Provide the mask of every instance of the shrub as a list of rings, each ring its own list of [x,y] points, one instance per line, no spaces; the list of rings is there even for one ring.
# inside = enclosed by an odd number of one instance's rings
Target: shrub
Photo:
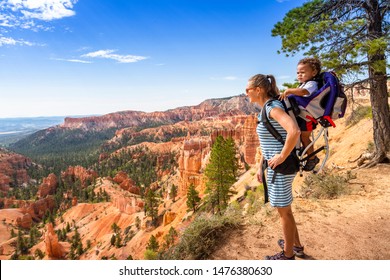
[[[372,119],[372,108],[369,106],[358,106],[347,119],[346,121],[346,125],[351,126],[355,125],[363,119],[368,118]]]
[[[301,195],[305,198],[328,199],[333,199],[339,197],[339,196],[348,192],[347,185],[348,181],[356,177],[350,172],[348,172],[344,175],[334,174],[324,171],[323,173],[315,174],[310,174],[306,177],[304,181],[304,185],[301,189]]]
[[[147,260],[157,260],[158,256],[158,253],[152,250],[148,249],[144,252],[144,259]]]
[[[230,229],[239,225],[242,219],[240,211],[237,207],[229,207],[220,215],[213,215],[209,217],[205,214],[199,215],[183,233],[178,244],[172,247],[160,257],[164,259],[179,259],[183,260],[194,259],[206,259],[212,253],[214,248],[222,233]]]

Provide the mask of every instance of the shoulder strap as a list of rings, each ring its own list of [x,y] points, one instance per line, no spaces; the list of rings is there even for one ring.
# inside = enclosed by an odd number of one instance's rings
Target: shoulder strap
[[[264,104],[264,105],[261,112],[262,114],[262,123],[271,134],[274,138],[284,145],[285,142],[280,134],[273,126],[267,116],[266,110],[266,106],[272,102],[274,100],[272,99],[268,101]]]

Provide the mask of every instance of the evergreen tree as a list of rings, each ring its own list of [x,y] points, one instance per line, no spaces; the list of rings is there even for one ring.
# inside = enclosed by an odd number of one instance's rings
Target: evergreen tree
[[[216,207],[217,213],[221,213],[221,211],[227,207],[229,198],[231,194],[230,188],[236,180],[238,166],[238,162],[236,156],[236,150],[234,142],[231,138],[226,141],[222,136],[218,136],[211,150],[210,160],[205,169],[206,185],[206,189],[205,193],[207,194],[206,203],[211,207],[214,213]]]
[[[167,248],[171,247],[174,243],[175,239],[178,235],[177,231],[172,227],[170,227],[170,229],[167,235],[165,236],[164,237],[165,242],[164,247]]]
[[[158,202],[159,202],[155,193],[152,189],[149,188],[149,190],[147,192],[145,200],[145,207],[146,215],[152,218],[152,223],[155,227],[157,225],[158,209]]]
[[[138,215],[135,219],[135,225],[138,230],[141,228],[141,221]]]
[[[22,254],[23,255],[28,253],[28,242],[23,236],[23,234],[21,230],[18,231],[17,242],[17,250],[16,250],[18,254]]]
[[[117,235],[113,234],[110,240],[111,247],[112,246],[114,246],[116,242],[116,236]]]
[[[172,185],[171,187],[170,194],[171,197],[173,202],[175,202],[175,197],[177,196],[178,192],[178,187],[176,185]]]
[[[147,245],[146,249],[149,250],[156,252],[157,252],[159,248],[159,244],[155,236],[153,235],[152,234]]]
[[[201,199],[199,196],[199,194],[196,190],[194,184],[190,184],[189,188],[187,192],[187,199],[186,204],[189,209],[192,209],[195,213],[196,211],[197,205],[198,205]]]

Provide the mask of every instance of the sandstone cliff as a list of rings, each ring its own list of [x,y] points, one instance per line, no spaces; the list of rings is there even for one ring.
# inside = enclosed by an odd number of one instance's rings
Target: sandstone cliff
[[[76,118],[65,118],[64,123],[59,127],[64,128],[90,130],[102,130],[110,128],[119,128],[143,126],[148,126],[158,124],[172,124],[181,121],[195,121],[224,114],[231,116],[243,114],[249,114],[259,111],[259,107],[250,103],[244,95],[240,95],[233,97],[207,100],[196,106],[192,106],[182,107],[162,112],[155,112],[149,113],[137,111],[128,111],[118,112],[96,117]]]
[[[19,187],[26,183],[28,183],[30,179],[27,173],[27,169],[32,165],[31,159],[24,156],[8,151],[4,149],[0,148],[0,191],[6,193],[11,185],[17,187]]]

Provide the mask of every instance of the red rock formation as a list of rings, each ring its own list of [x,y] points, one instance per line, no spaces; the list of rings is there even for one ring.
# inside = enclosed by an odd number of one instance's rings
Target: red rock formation
[[[179,159],[179,164],[180,178],[181,180],[179,190],[182,195],[186,194],[187,191],[190,184],[194,184],[195,186],[199,186],[202,181],[202,177],[201,170],[203,161],[206,156],[210,150],[210,141],[208,137],[203,138],[198,138],[184,141],[182,150]]]
[[[243,129],[243,134],[244,138],[243,145],[243,150],[245,159],[245,163],[246,162],[251,165],[256,164],[256,159],[255,159],[258,148],[260,144],[258,136],[256,131],[257,125],[257,116],[255,115],[252,115],[248,116],[244,124]]]
[[[176,218],[177,214],[173,212],[169,211],[165,213],[163,217],[163,226],[165,226],[169,224]]]
[[[113,179],[114,182],[120,185],[121,183],[127,179],[128,179],[128,177],[127,173],[123,171],[119,171],[115,176]]]
[[[131,193],[138,195],[140,194],[140,188],[136,186],[134,181],[130,178],[129,179],[127,173],[123,172],[124,171],[119,171],[113,179],[113,181],[117,183],[122,189],[130,192]]]
[[[30,229],[33,221],[32,222],[32,217],[28,212],[21,217],[22,218],[18,217],[16,221],[16,222],[18,226],[23,228],[26,229]]]
[[[136,111],[126,111],[113,113],[100,116],[80,118],[65,118],[64,124],[59,127],[62,128],[79,129],[90,130],[102,130],[110,128],[115,128],[134,127],[147,124],[159,123],[172,124],[181,121],[194,121],[203,120],[209,117],[224,116],[234,116],[253,113],[259,110],[258,106],[250,103],[247,99],[245,95],[240,95],[228,98],[214,99],[207,100],[196,106],[192,106],[182,107],[162,112],[156,112],[148,113]]]
[[[72,199],[72,207],[76,206],[78,204],[78,200],[76,196],[75,195]]]
[[[48,195],[54,194],[56,189],[58,186],[58,182],[57,178],[55,174],[51,173],[52,174],[49,174],[47,178],[44,178],[42,183],[39,187],[37,194],[39,198],[44,198]]]
[[[131,214],[142,211],[143,209],[143,204],[142,200],[136,197],[135,197],[116,196],[111,198],[113,206],[115,206],[119,211],[127,214]]]
[[[76,180],[79,180],[81,184],[81,187],[84,188],[90,185],[98,176],[97,172],[96,172],[92,170],[88,170],[81,166],[69,166],[67,170],[62,172],[61,173],[61,178],[65,181],[72,183],[76,182]]]
[[[22,212],[30,214],[33,220],[37,220],[37,221],[41,220],[46,213],[48,211],[52,212],[55,206],[55,200],[53,196],[51,195],[46,196],[46,197],[34,202],[26,201],[25,201],[23,206],[22,207]]]
[[[47,226],[47,231],[45,234],[44,240],[46,248],[46,255],[47,255],[49,259],[63,259],[66,255],[64,247],[59,243],[57,234],[54,231],[53,225],[50,222]]]
[[[30,159],[18,154],[13,153],[1,148],[0,149],[0,191],[7,192],[9,189],[11,183],[21,187],[24,183],[28,183],[30,178],[28,177],[27,172],[28,167],[30,167],[32,163]]]

